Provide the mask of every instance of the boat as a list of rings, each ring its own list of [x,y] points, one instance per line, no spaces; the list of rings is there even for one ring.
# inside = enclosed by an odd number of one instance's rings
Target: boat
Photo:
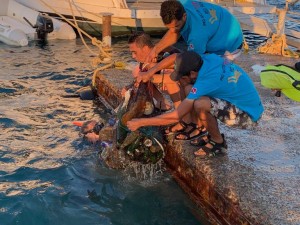
[[[103,20],[103,15],[108,13],[111,14],[112,35],[117,36],[130,33],[134,30],[143,30],[148,33],[162,33],[166,31],[166,29],[160,17],[160,5],[165,0],[16,0],[26,6],[32,8],[41,12],[45,12],[50,15],[58,17],[61,15],[74,23],[76,19],[79,27],[88,33],[97,36],[101,35]],[[241,1],[225,0],[211,0],[210,2],[227,7],[232,12],[236,12],[236,14],[243,14],[264,13],[275,12],[276,7],[267,5],[265,0],[245,0]],[[255,29],[259,30],[260,34],[269,34],[271,29]],[[254,23],[262,23],[256,19]],[[247,20],[247,22],[252,24],[251,20]]]
[[[17,46],[27,46],[29,42],[33,40],[47,38],[47,40],[56,39],[76,39],[76,34],[71,26],[64,22],[54,18],[52,18],[47,15],[27,7],[13,0],[1,0],[0,19],[0,41],[8,45]]]
[[[164,0],[141,0],[143,1],[132,0],[71,0],[16,0],[20,3],[26,6],[41,12],[45,12],[50,15],[59,19],[60,15],[66,18],[74,24],[75,20],[79,27],[88,33],[97,36],[101,36],[101,33],[103,21],[103,15],[111,14],[112,36],[119,36],[128,34],[135,30],[143,30],[150,33],[155,34],[155,33],[160,34],[165,33],[166,29],[159,15],[160,5]]]
[[[75,28],[79,27],[86,32],[94,36],[101,36],[104,15],[111,15],[111,35],[116,36],[127,35],[136,30],[142,30],[150,34],[163,34],[166,30],[160,16],[160,5],[165,0],[15,0],[24,5],[40,12],[44,12],[54,17],[61,18],[69,21]],[[243,29],[270,38],[276,31],[276,27],[271,23],[257,16],[257,14],[273,14],[277,12],[276,6],[268,5],[265,0],[206,0],[225,7],[237,17],[240,22]],[[287,43],[297,48],[300,48],[300,32],[287,30]]]

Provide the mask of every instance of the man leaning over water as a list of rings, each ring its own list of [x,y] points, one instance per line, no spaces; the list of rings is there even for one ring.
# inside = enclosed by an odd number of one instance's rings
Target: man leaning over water
[[[188,50],[194,51],[199,54],[210,53],[214,53],[218,55],[222,55],[230,60],[232,60],[240,55],[243,44],[243,33],[239,22],[235,16],[231,14],[228,10],[218,5],[202,1],[190,0],[166,0],[161,5],[160,14],[164,23],[168,30],[161,40],[154,46],[146,59],[147,62],[152,62],[163,49],[176,43],[181,36],[186,43]]]
[[[126,124],[130,130],[134,131],[144,126],[156,126],[167,125],[178,122],[184,116],[194,110],[198,118],[206,128],[209,134],[206,140],[194,154],[202,158],[214,156],[223,152],[227,147],[224,135],[220,133],[217,119],[229,126],[243,128],[250,128],[255,126],[263,113],[263,107],[257,91],[250,77],[237,65],[232,62],[214,54],[208,54],[201,56],[191,50],[177,55],[175,63],[175,69],[171,76],[172,80],[177,81],[182,78],[188,78],[193,86],[189,94],[182,102],[176,110],[151,118],[147,118],[133,119]]]
[[[176,43],[181,36],[183,38],[189,51],[194,51],[199,54],[212,53],[222,56],[230,60],[233,60],[241,54],[244,39],[241,27],[239,21],[226,9],[218,5],[200,1],[190,0],[166,0],[161,5],[160,14],[164,23],[168,30],[161,40],[152,48],[145,60],[147,62],[156,61],[158,55],[163,49]],[[167,132],[179,134],[174,138],[184,140],[191,140],[205,132],[201,123],[197,123],[193,118],[193,115],[186,115],[179,123],[169,128]],[[168,61],[157,64],[157,68],[163,68],[167,65],[173,64],[176,57],[168,58]],[[138,80],[146,80],[151,78],[152,74],[138,73]]]
[[[152,76],[151,81],[158,89],[154,89],[154,94],[153,92],[154,98],[158,101],[158,107],[162,106],[164,109],[169,110],[171,106],[167,102],[165,99],[162,99],[162,94],[157,90],[163,92],[165,88],[170,97],[174,105],[174,107],[178,107],[182,99],[181,95],[181,91],[179,85],[179,83],[170,79],[170,74],[172,70],[163,68],[165,69],[158,71]],[[154,46],[150,36],[143,32],[136,32],[129,37],[128,41],[129,49],[132,55],[132,58],[136,60],[139,64],[134,68],[132,73],[135,78],[140,71],[146,71],[157,63],[146,63],[145,61],[146,57],[150,52]],[[165,53],[168,55],[177,52],[177,53],[181,52],[175,48],[170,48],[169,47],[170,51]],[[161,53],[160,57],[161,59],[164,57]],[[169,68],[173,68],[173,64],[171,64]],[[124,93],[124,89],[122,92]]]

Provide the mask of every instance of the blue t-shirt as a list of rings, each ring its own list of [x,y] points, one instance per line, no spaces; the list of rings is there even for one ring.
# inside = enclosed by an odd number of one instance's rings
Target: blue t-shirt
[[[195,0],[179,0],[184,7],[187,15],[186,23],[180,32],[182,36],[186,42],[189,50],[193,50],[199,54],[208,53],[214,53],[220,55],[224,55],[225,51],[233,52],[242,44],[243,40],[243,34],[240,25],[239,21],[226,9],[220,6],[213,4],[199,1]]]
[[[196,82],[187,97],[187,99],[195,100],[202,96],[206,96],[220,99],[225,100],[229,102],[245,112],[250,116],[253,121],[257,121],[261,116],[264,110],[258,93],[250,77],[237,65],[233,63],[223,59],[223,58],[214,54],[207,54],[202,56],[203,64],[198,74]]]

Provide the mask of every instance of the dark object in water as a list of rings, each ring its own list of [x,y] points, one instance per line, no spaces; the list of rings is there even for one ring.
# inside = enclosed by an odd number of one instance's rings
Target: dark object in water
[[[295,63],[295,69],[300,72],[300,62],[296,62],[298,63]]]
[[[90,87],[79,91],[78,93],[81,100],[94,100],[96,96],[93,90]]]
[[[54,29],[53,22],[51,18],[46,14],[44,13],[40,13],[37,18],[36,23],[37,24],[33,26],[27,18],[23,17],[24,20],[33,28],[35,28],[37,33],[38,39],[42,40],[46,40],[47,38],[48,33],[51,33]]]
[[[84,121],[86,122],[80,121],[74,121],[73,124],[77,126],[81,127],[81,133],[85,135],[92,132],[98,135],[99,135],[99,133],[104,127],[105,126],[104,123],[100,122],[96,122],[95,120],[91,120],[87,121]]]
[[[102,123],[97,123],[92,130],[92,131],[89,132],[94,132],[94,133],[99,135],[100,132],[104,126],[104,124]]]
[[[78,98],[78,97],[82,100],[94,100],[97,96],[97,94],[94,88],[90,86],[86,86],[88,87],[84,87],[78,90],[73,94],[64,95],[61,97],[68,98]]]
[[[76,91],[75,94],[76,92],[79,96],[81,100],[94,100],[97,96],[97,91],[95,89],[92,85],[88,85],[90,86],[83,87]]]

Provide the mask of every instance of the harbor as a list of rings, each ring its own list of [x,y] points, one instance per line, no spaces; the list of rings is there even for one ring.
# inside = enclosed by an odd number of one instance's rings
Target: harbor
[[[57,38],[62,39],[71,39],[75,38],[75,33],[71,30],[73,29],[82,36],[92,36],[101,37],[103,31],[105,22],[109,17],[110,23],[110,35],[115,37],[127,35],[136,30],[142,30],[153,35],[162,35],[166,30],[160,18],[159,11],[162,0],[143,0],[139,1],[131,0],[126,1],[120,0],[106,0],[101,2],[90,0],[86,2],[66,0],[62,1],[28,0],[7,0],[3,2],[3,7],[0,12],[2,19],[2,27],[0,31],[0,38],[10,44],[14,43],[7,40],[17,38],[21,35],[11,35],[12,37],[8,38],[6,33],[14,29],[24,30],[21,39],[25,39],[22,44],[16,44],[22,46],[27,45],[29,40],[37,39],[34,27],[37,23],[37,17],[39,13],[47,15],[47,20],[54,21],[54,32],[49,31],[48,38],[53,39]],[[286,43],[298,49],[300,45],[300,35],[299,28],[290,26],[285,30],[282,24],[284,20],[288,24],[297,24],[297,17],[299,17],[297,10],[290,10],[289,7],[294,6],[293,2],[297,3],[297,0],[278,7],[262,0],[248,1],[239,1],[217,0],[212,2],[228,9],[240,22],[242,29],[270,38],[274,35],[284,31],[286,34]],[[276,17],[276,21],[270,21],[262,16],[268,15]],[[12,19],[18,20],[11,22]],[[28,18],[27,21],[23,17]]]
[[[299,62],[299,58],[258,53],[258,44],[251,45],[236,61],[251,77],[261,97],[265,111],[257,127],[252,130],[231,129],[220,124],[221,133],[225,133],[229,148],[225,155],[210,159],[199,159],[192,153],[198,149],[183,141],[177,141],[169,137],[164,153],[164,159],[152,167],[156,170],[146,171],[150,166],[123,169],[113,167],[103,156],[105,147],[102,142],[94,144],[88,143],[71,121],[95,120],[104,122],[116,117],[115,110],[122,102],[121,89],[133,82],[131,69],[135,63],[131,58],[126,38],[108,38],[102,33],[102,42],[111,47],[106,51],[100,43],[88,35],[86,39],[50,40],[43,42],[31,39],[25,47],[15,47],[0,43],[0,51],[2,62],[0,97],[0,127],[2,131],[0,151],[0,198],[3,203],[0,209],[1,225],[16,224],[148,224],[231,225],[235,224],[248,225],[300,225],[300,191],[299,187],[300,173],[299,163],[300,127],[298,123],[300,115],[300,103],[287,98],[283,93],[280,97],[275,96],[275,91],[262,86],[259,71],[263,66],[282,64],[292,67]],[[269,38],[280,33],[281,27],[253,14],[259,12],[263,15],[269,12],[276,13],[276,8],[271,5],[261,7],[252,3],[219,1],[231,10],[239,19],[245,32],[256,31],[247,35],[256,40],[256,34],[262,35],[262,45]],[[280,47],[280,54],[290,50],[294,55],[299,54],[299,29],[294,30],[286,29],[286,41],[290,48]],[[82,88],[88,88],[92,85],[97,91],[97,99],[93,101],[85,101],[73,94]],[[161,0],[131,1],[120,1],[129,7],[145,7],[154,3],[158,4]],[[100,51],[103,57],[99,59],[95,53]],[[93,53],[86,45],[93,46]],[[101,23],[101,29],[106,28]],[[109,32],[111,27],[107,26]]]

